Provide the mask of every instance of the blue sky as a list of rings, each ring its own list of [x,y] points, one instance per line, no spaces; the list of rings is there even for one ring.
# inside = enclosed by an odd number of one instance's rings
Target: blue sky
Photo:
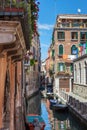
[[[87,14],[87,0],[39,0],[40,2],[39,9],[40,9],[39,13],[38,26],[40,36],[41,52],[41,59],[43,60],[47,58],[47,52],[49,47],[51,43],[53,28],[56,21],[56,16],[59,14],[76,14],[79,12],[76,10],[81,9],[81,14]]]

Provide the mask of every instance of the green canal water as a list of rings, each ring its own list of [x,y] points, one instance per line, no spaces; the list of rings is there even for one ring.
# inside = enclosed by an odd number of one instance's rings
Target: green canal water
[[[27,113],[31,113],[40,114],[43,118],[46,124],[45,130],[87,130],[87,127],[81,122],[70,112],[53,112],[52,110],[53,114],[52,121],[50,122],[49,118],[49,114],[47,110],[46,104],[46,100],[44,101],[42,100],[39,94],[37,94],[28,101],[28,109]]]

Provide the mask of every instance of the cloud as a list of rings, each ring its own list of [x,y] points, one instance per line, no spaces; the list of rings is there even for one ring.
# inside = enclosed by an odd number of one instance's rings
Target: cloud
[[[53,29],[53,25],[43,24],[38,23],[38,29],[49,30]]]

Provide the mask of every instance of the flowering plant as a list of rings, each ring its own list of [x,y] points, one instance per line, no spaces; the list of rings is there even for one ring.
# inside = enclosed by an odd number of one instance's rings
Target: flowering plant
[[[39,6],[40,2],[39,2],[36,0],[31,0],[31,23],[33,34],[36,35],[37,34],[38,36],[37,27],[37,22],[38,18]]]

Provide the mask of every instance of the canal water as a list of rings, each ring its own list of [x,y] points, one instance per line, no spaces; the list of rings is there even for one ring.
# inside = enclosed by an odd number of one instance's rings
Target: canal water
[[[54,111],[49,109],[49,105],[48,100],[44,99],[41,99],[40,94],[38,94],[33,97],[29,99],[28,104],[28,109],[27,113],[31,113],[40,114],[43,118],[46,124],[45,130],[87,130],[87,127],[81,122],[70,112],[54,112]]]

